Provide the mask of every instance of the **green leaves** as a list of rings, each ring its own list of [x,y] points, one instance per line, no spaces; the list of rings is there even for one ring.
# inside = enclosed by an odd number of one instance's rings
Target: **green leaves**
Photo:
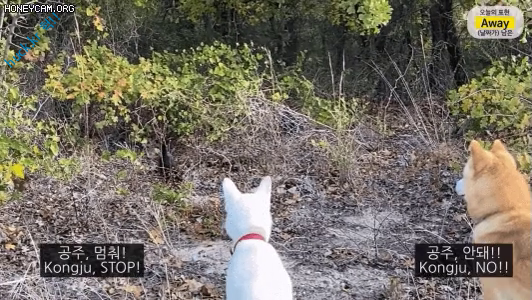
[[[166,78],[164,84],[168,84],[168,91],[174,91],[160,96],[160,110],[165,109],[163,114],[169,121],[171,131],[179,136],[187,135],[196,130],[200,130],[211,137],[215,136],[219,139],[230,126],[232,120],[246,110],[246,104],[238,94],[252,94],[258,92],[261,76],[258,72],[261,56],[257,54],[247,44],[235,49],[225,44],[215,42],[211,45],[202,45],[177,54],[170,54],[156,55],[153,61],[165,65],[172,65],[176,73]]]
[[[61,71],[64,60],[48,66],[45,71],[49,75],[45,83],[44,90],[57,100],[73,102],[73,114],[78,115],[83,115],[85,106],[93,101],[97,103],[98,110],[103,112],[103,119],[95,122],[99,128],[116,124],[122,119],[118,117],[128,115],[127,106],[132,102],[136,93],[125,78],[131,77],[136,70],[135,66],[130,65],[125,58],[115,55],[106,47],[100,47],[94,41],[84,47],[84,55],[75,55],[77,65],[69,69],[67,74],[61,76]]]
[[[491,131],[502,131],[515,130],[522,132],[531,126],[529,116],[532,107],[520,99],[532,99],[532,69],[527,56],[520,58],[514,56],[509,58],[504,58],[485,71],[483,75],[467,85],[460,87],[458,91],[453,91],[448,94],[448,104],[453,114],[463,121],[466,116],[471,124],[469,130],[476,132]]]
[[[202,17],[207,16],[216,20],[221,15],[223,11],[234,11],[247,23],[251,25],[255,25],[269,21],[272,17],[281,20],[287,20],[299,16],[311,17],[321,22],[328,21],[332,24],[339,25],[345,25],[349,30],[363,34],[370,33],[377,33],[380,26],[385,25],[390,21],[392,8],[387,0],[342,0],[320,1],[314,0],[299,2],[295,1],[293,2],[277,0],[272,1],[254,0],[222,0],[218,1],[206,0],[180,0],[179,10],[183,16],[193,22],[198,23],[202,20]]]
[[[481,136],[488,132],[494,134],[515,137],[526,137],[532,126],[531,118],[532,110],[531,100],[532,96],[532,66],[526,57],[510,56],[494,62],[493,66],[486,69],[478,78],[474,79],[470,83],[448,93],[447,103],[451,112],[465,128],[465,132],[467,137]],[[528,151],[532,145],[528,138],[522,141],[510,137],[507,142],[517,151],[521,151],[520,155],[524,168],[531,167],[527,163]]]
[[[137,159],[137,155],[134,151],[127,149],[121,149],[116,151],[115,156],[122,159],[126,159],[132,161],[130,162],[135,162]]]
[[[8,93],[8,99],[11,101],[17,101],[19,99],[19,95],[18,88],[13,86],[14,87],[9,88]]]
[[[390,21],[392,9],[387,0],[332,0],[331,5],[328,9],[326,15],[331,22],[336,25],[344,25],[351,31],[356,32],[361,34],[376,33],[380,32],[380,26],[385,25]]]
[[[72,114],[89,118],[86,109],[87,105],[94,107],[89,113],[95,127],[100,130],[121,125],[135,142],[146,143],[148,137],[152,137],[154,132],[163,128],[165,133],[183,137],[198,131],[213,139],[221,138],[231,126],[232,120],[245,112],[247,107],[245,95],[252,95],[258,92],[262,77],[258,71],[263,56],[260,51],[245,44],[235,49],[218,41],[210,45],[201,44],[200,46],[183,51],[178,54],[154,52],[151,59],[140,59],[139,64],[131,64],[123,57],[114,55],[107,47],[91,42],[84,47],[83,55],[75,56],[77,64],[69,68],[65,74],[61,76],[64,60],[45,68],[48,75],[44,89],[53,97],[61,101],[68,101],[72,103]],[[55,153],[57,149],[50,143],[47,147]]]

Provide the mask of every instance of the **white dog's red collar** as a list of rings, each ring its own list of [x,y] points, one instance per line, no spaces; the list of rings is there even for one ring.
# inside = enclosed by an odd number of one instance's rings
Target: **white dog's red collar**
[[[231,249],[231,254],[233,254],[239,242],[245,240],[253,240],[251,239],[266,241],[266,240],[262,235],[255,233],[250,233],[243,236],[235,243]]]

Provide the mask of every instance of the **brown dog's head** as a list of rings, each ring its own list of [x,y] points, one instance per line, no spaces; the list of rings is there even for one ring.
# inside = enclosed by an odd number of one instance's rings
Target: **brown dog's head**
[[[507,150],[503,143],[499,140],[495,140],[490,151],[486,151],[477,141],[472,140],[469,147],[470,155],[463,172],[463,178],[456,183],[456,192],[460,195],[464,195],[467,205],[467,209],[472,218],[478,220],[482,219],[498,211],[514,208],[523,205],[522,201],[515,201],[522,197],[513,197],[512,193],[520,193],[523,185],[523,176],[518,172],[516,162],[513,157]]]

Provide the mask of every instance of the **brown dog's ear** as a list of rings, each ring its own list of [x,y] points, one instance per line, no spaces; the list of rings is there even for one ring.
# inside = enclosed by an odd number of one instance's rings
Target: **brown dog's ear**
[[[500,152],[507,152],[505,145],[498,139],[496,139],[493,143],[490,151],[493,153]]]
[[[471,157],[473,169],[474,169],[475,173],[477,173],[481,171],[486,167],[491,164],[492,160],[492,156],[491,155],[488,151],[484,150],[480,144],[480,143],[475,140],[472,140],[469,146],[469,150],[471,153]]]
[[[471,152],[473,152],[473,148],[483,148],[481,147],[479,142],[475,140],[471,140],[470,144],[469,145],[468,150]]]
[[[496,140],[495,140],[490,151],[496,155],[499,159],[501,159],[503,163],[509,167],[513,168],[517,168],[517,164],[514,158],[507,149],[505,145],[498,139]]]

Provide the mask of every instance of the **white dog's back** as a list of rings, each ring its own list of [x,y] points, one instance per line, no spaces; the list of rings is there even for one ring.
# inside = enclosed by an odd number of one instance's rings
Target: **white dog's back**
[[[269,244],[263,241],[248,240],[240,242],[231,259],[228,270],[227,283],[227,299],[232,300],[287,300],[292,299],[292,287],[290,278],[281,261],[275,249]]]
[[[271,188],[271,177],[265,177],[255,192],[251,194],[241,193],[230,179],[226,178],[222,183],[226,213],[227,214],[225,227],[234,244],[234,252],[227,271],[226,286],[226,299],[231,300],[292,300],[292,284],[289,276],[276,250],[268,242],[271,233],[272,221],[270,210]]]

